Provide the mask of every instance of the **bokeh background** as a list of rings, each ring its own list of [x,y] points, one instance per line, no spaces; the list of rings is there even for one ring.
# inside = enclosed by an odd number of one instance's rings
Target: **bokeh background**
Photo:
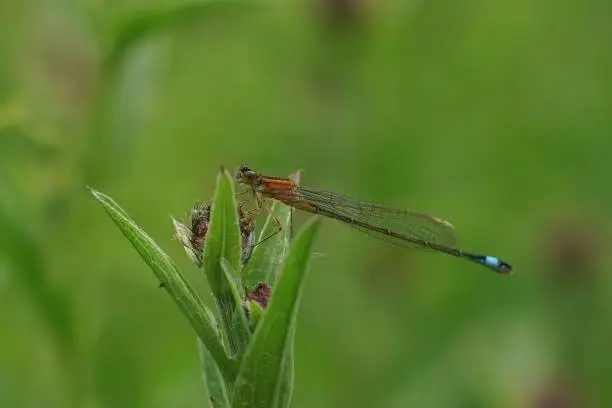
[[[153,0],[108,1],[2,0],[0,7],[0,407],[206,407],[207,399],[203,389],[194,333],[145,265],[85,189],[88,184],[115,198],[176,261],[212,307],[205,282],[173,237],[170,215],[185,217],[196,200],[210,198],[220,164],[233,169],[242,162],[271,175],[283,175],[302,168],[302,183],[440,216],[454,222],[464,248],[499,256],[514,264],[516,274],[506,278],[452,257],[393,249],[330,220],[321,230],[301,306],[297,332],[293,407],[443,407],[562,408],[612,406],[612,259],[609,253],[612,199],[612,3],[600,1],[498,1],[302,0],[295,2],[221,2]]]

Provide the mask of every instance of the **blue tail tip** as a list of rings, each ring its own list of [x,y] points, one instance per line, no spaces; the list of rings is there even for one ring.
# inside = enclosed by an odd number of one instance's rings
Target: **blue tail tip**
[[[511,273],[513,269],[511,265],[503,261],[496,257],[490,256],[485,256],[483,260],[483,264],[488,267],[499,273],[506,274]]]

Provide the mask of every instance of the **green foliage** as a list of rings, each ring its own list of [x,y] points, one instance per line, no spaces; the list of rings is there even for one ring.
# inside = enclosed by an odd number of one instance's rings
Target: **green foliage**
[[[231,408],[229,392],[228,388],[222,374],[219,369],[215,360],[206,347],[200,342],[198,342],[200,353],[200,358],[202,365],[204,381],[209,401],[214,408]]]
[[[244,357],[236,382],[232,402],[234,408],[257,408],[278,407],[278,400],[288,402],[287,396],[281,394],[292,388],[281,388],[283,374],[286,373],[284,364],[292,351],[290,345],[293,341],[293,337],[298,307],[312,245],[320,224],[320,219],[314,217],[304,228],[297,238],[286,259],[282,272],[274,289],[274,295],[265,315],[258,325],[252,342]]]
[[[240,302],[236,294],[235,286],[240,283],[240,278],[234,271],[240,271],[241,243],[241,236],[238,223],[234,190],[231,176],[222,168],[217,178],[217,185],[213,199],[209,231],[207,232],[203,256],[204,270],[220,315],[222,327],[232,356],[240,356],[244,351],[249,339],[248,328],[239,315],[242,314]],[[226,263],[225,269],[222,260]]]
[[[204,305],[199,297],[185,279],[175,264],[164,251],[132,220],[122,208],[109,197],[92,189],[92,194],[100,203],[115,224],[136,250],[145,262],[152,270],[165,289],[178,306],[202,341],[208,349],[226,378],[232,378],[236,369],[236,362],[227,356],[217,333],[215,318],[209,309]]]
[[[0,2],[0,310],[0,407],[207,407],[192,331],[139,259],[83,190],[85,183],[112,194],[173,259],[213,314],[220,314],[201,269],[194,268],[170,237],[166,214],[183,215],[192,201],[212,198],[218,163],[246,163],[265,173],[279,176],[297,167],[304,169],[303,183],[382,204],[404,207],[445,218],[456,226],[462,248],[498,256],[514,264],[520,273],[508,280],[448,257],[397,250],[362,237],[332,221],[324,221],[320,252],[301,302],[295,359],[298,384],[292,397],[292,408],[366,407],[541,406],[554,402],[568,406],[612,406],[612,323],[612,252],[606,250],[612,224],[612,191],[609,187],[612,148],[611,1],[487,1],[386,2],[344,1],[286,2],[185,0],[135,0],[119,2],[45,0]],[[288,248],[260,245],[258,256],[277,250],[284,256],[264,256],[229,274],[239,274],[238,293],[279,270]],[[215,387],[214,377],[226,378],[212,356],[202,355],[214,400],[230,402],[230,389]],[[211,323],[228,359],[230,354],[222,320]],[[263,318],[253,306],[247,320],[250,325]],[[237,357],[230,360],[235,378],[241,366]]]
[[[200,352],[206,387],[212,405],[216,408],[232,407],[251,408],[278,408],[287,407],[291,398],[293,378],[293,335],[295,331],[298,306],[313,242],[320,223],[315,217],[305,226],[288,253],[281,272],[267,274],[278,277],[270,305],[265,311],[256,305],[257,316],[251,320],[255,332],[252,338],[244,309],[246,288],[240,273],[241,242],[233,183],[229,174],[222,169],[218,177],[210,218],[210,227],[207,233],[203,260],[206,276],[215,299],[227,347],[223,348],[221,334],[216,331],[215,318],[191,287],[171,259],[128,215],[120,206],[107,196],[92,189],[92,193],[116,225],[151,269],[193,327],[201,342]],[[268,241],[276,250],[267,253],[269,257],[287,252],[288,238]],[[255,255],[259,265],[275,267],[281,262],[262,260],[263,251]],[[282,226],[285,231],[291,231],[291,218],[289,210]],[[178,234],[188,235],[183,225],[173,220]],[[181,239],[184,246],[189,241]]]

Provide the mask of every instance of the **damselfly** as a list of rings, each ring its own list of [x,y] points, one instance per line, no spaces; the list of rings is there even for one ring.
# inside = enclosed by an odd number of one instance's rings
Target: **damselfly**
[[[369,235],[397,246],[423,248],[447,254],[482,265],[498,273],[507,274],[512,271],[511,265],[496,257],[471,253],[458,248],[454,227],[448,222],[439,218],[406,210],[368,203],[356,199],[330,192],[302,186],[290,179],[263,175],[246,166],[241,166],[235,175],[238,183],[248,186],[252,191],[260,208],[263,204],[262,198],[272,198],[297,209],[335,219],[347,224]]]

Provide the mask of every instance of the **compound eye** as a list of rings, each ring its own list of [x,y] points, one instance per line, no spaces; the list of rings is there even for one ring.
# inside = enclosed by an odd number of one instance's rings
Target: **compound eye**
[[[241,166],[240,172],[246,177],[253,177],[256,175],[255,171],[249,168],[250,167],[243,166],[242,168]]]

